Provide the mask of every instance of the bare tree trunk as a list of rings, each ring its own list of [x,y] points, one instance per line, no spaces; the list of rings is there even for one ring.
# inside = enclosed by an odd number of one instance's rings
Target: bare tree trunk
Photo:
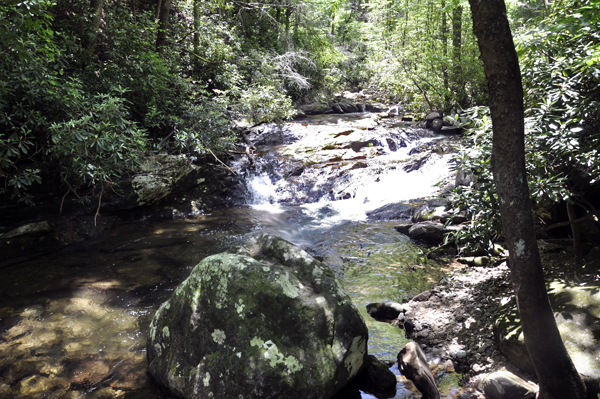
[[[446,61],[448,49],[448,36],[447,15],[444,10],[446,5],[445,0],[442,0],[441,5],[442,10],[441,21],[441,29],[442,51],[444,61],[442,64],[442,73],[445,93],[444,97],[445,105],[448,105],[450,99],[448,94],[449,92],[448,65]]]
[[[577,281],[578,277],[578,273],[580,268],[582,264],[582,256],[581,236],[579,224],[576,222],[571,224],[573,246],[574,260],[573,269],[570,277]],[[567,210],[570,223],[577,219],[576,215],[575,206],[573,203],[567,202]]]
[[[194,30],[193,37],[193,50],[195,54],[199,54],[199,37],[200,39],[199,30],[199,4],[200,0],[193,0],[193,26]],[[199,62],[197,58],[194,58],[194,68],[195,72],[199,72]]]
[[[474,32],[477,38],[488,83],[493,130],[493,143],[492,160],[494,180],[497,189],[504,232],[509,250],[509,264],[526,345],[535,367],[540,387],[539,399],[586,399],[586,389],[569,356],[561,339],[547,294],[535,234],[525,167],[523,92],[519,64],[507,18],[504,0],[469,0],[471,7],[474,25]]]
[[[292,11],[292,7],[290,5],[287,9],[286,7],[285,16],[285,27],[286,35],[289,34],[290,27],[290,23]]]
[[[458,6],[454,8],[452,15],[452,44],[453,48],[452,67],[452,84],[456,97],[458,105],[462,107],[466,105],[466,96],[463,82],[461,58],[462,48],[462,28],[463,6]]]
[[[155,19],[159,19],[160,17],[160,13],[162,6],[162,0],[158,0],[157,8],[156,13]]]
[[[156,42],[156,48],[157,52],[162,53],[167,41],[167,33],[169,21],[169,17],[171,5],[172,0],[162,0],[159,15],[159,23]]]
[[[84,47],[89,54],[92,54],[94,51],[94,47],[96,43],[97,37],[102,19],[102,15],[105,2],[105,0],[92,0],[90,6],[90,10],[93,16],[90,29],[86,32],[86,36],[84,39]]]

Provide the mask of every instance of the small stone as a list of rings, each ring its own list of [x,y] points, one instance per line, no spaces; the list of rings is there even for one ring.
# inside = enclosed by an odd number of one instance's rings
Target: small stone
[[[455,357],[458,359],[463,359],[467,357],[467,352],[464,350],[459,350],[458,352],[457,350]]]
[[[447,359],[443,364],[444,369],[448,372],[450,372],[454,371],[454,365],[452,361],[453,360]]]
[[[411,299],[411,302],[423,302],[428,300],[432,294],[431,291],[425,291],[415,296]]]

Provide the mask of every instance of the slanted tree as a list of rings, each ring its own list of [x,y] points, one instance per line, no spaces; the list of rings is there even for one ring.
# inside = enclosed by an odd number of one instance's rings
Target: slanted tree
[[[526,345],[535,367],[540,387],[539,399],[585,399],[586,389],[565,348],[560,336],[546,290],[540,257],[535,236],[525,164],[523,88],[518,60],[507,18],[504,0],[469,0],[473,18],[474,32],[477,37],[489,90],[489,102],[493,128],[492,168],[498,195],[504,234],[510,252],[509,263]]]

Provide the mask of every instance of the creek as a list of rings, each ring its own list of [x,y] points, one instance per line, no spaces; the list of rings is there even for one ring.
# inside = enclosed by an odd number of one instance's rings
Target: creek
[[[427,200],[436,196],[440,190],[436,183],[449,180],[448,152],[452,139],[407,124],[395,118],[380,119],[376,114],[355,114],[313,117],[277,126],[264,126],[254,129],[251,139],[257,144],[256,165],[252,167],[247,158],[240,156],[231,165],[239,174],[239,188],[230,199],[234,206],[172,220],[149,219],[120,224],[99,238],[54,252],[0,262],[0,398],[166,398],[153,384],[146,373],[146,331],[153,314],[202,258],[240,244],[249,235],[263,230],[275,233],[304,248],[330,266],[340,278],[367,323],[369,330],[369,352],[384,360],[393,360],[407,341],[402,330],[390,325],[374,321],[366,312],[365,305],[371,302],[405,300],[429,287],[439,279],[444,271],[435,263],[413,268],[418,248],[408,238],[392,229],[399,219],[409,219],[416,209],[433,205]],[[395,398],[420,397],[400,382]],[[362,398],[373,398],[364,392]],[[396,365],[391,369],[399,375]]]

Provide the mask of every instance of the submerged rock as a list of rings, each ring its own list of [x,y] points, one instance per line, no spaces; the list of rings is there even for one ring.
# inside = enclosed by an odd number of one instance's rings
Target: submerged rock
[[[588,389],[589,396],[595,398],[600,392],[600,365],[597,361],[600,357],[600,287],[594,286],[583,287],[571,285],[562,281],[556,280],[549,284],[548,294],[562,339],[577,370],[581,375]],[[515,301],[511,301],[500,310],[494,323],[494,334],[500,350],[511,362],[524,371],[535,374],[533,364],[526,348]]]
[[[156,381],[174,394],[186,398],[311,398],[318,399],[331,397],[361,370],[366,355],[367,331],[364,321],[331,270],[301,249],[278,237],[263,234],[252,239],[236,253],[223,253],[206,258],[194,268],[189,278],[177,288],[171,299],[162,305],[155,315],[150,326],[148,345],[149,371]]]
[[[374,394],[379,397],[395,397],[397,381],[395,374],[391,371],[387,365],[372,355],[368,355],[363,369],[356,378],[356,385],[360,390]]]

